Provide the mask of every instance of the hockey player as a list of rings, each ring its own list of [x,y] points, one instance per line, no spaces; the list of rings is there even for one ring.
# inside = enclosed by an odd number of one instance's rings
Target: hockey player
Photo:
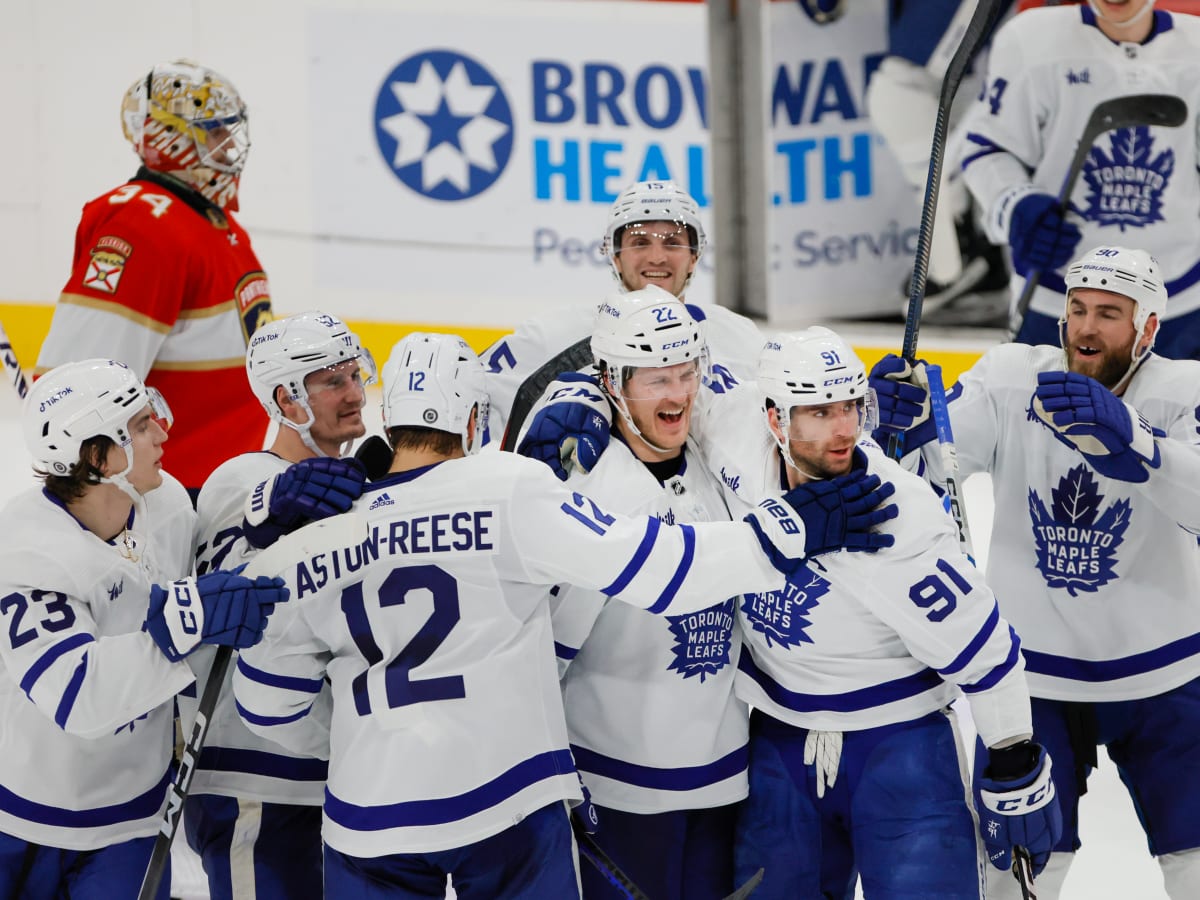
[[[364,488],[364,472],[357,461],[339,458],[365,430],[361,411],[365,403],[365,387],[375,380],[375,362],[356,336],[336,316],[309,311],[265,324],[252,338],[245,362],[250,388],[279,430],[269,451],[245,453],[220,465],[207,480],[198,498],[198,569],[239,566],[280,536],[312,520],[347,510]],[[202,858],[213,900],[309,898],[320,894],[321,868],[320,808],[327,773],[324,761],[296,755],[249,731],[240,720],[228,685],[220,696],[186,804],[185,828],[189,844]],[[207,665],[195,666],[201,681],[207,680]]]
[[[949,407],[963,477],[977,471],[991,471],[996,506],[988,573],[1006,615],[1022,637],[1033,704],[1034,728],[1054,758],[1053,780],[1064,811],[1064,833],[1038,886],[1039,897],[1055,897],[1079,842],[1078,799],[1103,743],[1127,784],[1171,898],[1200,897],[1200,824],[1190,810],[1200,794],[1200,649],[1200,610],[1195,602],[1200,583],[1195,534],[1200,533],[1200,362],[1165,360],[1151,351],[1167,299],[1158,265],[1145,251],[1103,246],[1087,253],[1066,270],[1067,298],[1060,324],[1063,348],[1012,344],[990,349],[951,391]],[[909,367],[889,356],[871,372],[881,396],[881,421],[889,430],[905,430],[907,448],[927,441],[925,390],[903,380]],[[930,445],[924,461],[935,481],[942,479],[940,456]],[[996,896],[1011,896],[1006,877]]]
[[[22,414],[25,440],[43,484],[10,500],[2,512],[10,526],[0,550],[0,805],[0,897],[39,900],[63,897],[85,900],[137,895],[160,823],[174,743],[174,696],[195,681],[185,657],[201,643],[246,647],[259,638],[274,604],[288,596],[279,579],[249,579],[223,571],[190,578],[193,512],[183,488],[160,466],[171,415],[160,395],[119,362],[96,359],[58,366],[33,385]],[[159,897],[167,897],[170,879],[164,879]]]
[[[250,144],[246,108],[229,81],[204,66],[183,60],[156,66],[130,86],[122,105],[122,129],[143,163],[132,180],[86,204],[77,230],[71,275],[61,295],[38,360],[38,371],[88,356],[109,356],[122,360],[163,395],[181,417],[167,452],[168,466],[194,497],[210,472],[229,456],[263,447],[264,429],[241,369],[249,337],[271,314],[269,285],[247,235],[234,217],[239,181]]]
[[[924,192],[929,171],[931,138],[938,112],[939,95],[943,78],[977,5],[976,0],[891,0],[887,5],[887,52],[868,82],[865,99],[872,126],[884,139],[915,192]],[[980,233],[968,193],[959,173],[961,149],[954,130],[950,141],[939,187],[939,210],[944,212],[933,220],[928,274],[923,307],[926,322],[945,324],[984,324],[1003,316],[1009,273],[1001,247],[992,244]],[[799,0],[800,7],[819,25],[836,21],[844,11],[844,0]],[[949,115],[952,128],[961,118],[982,78],[967,76],[971,84],[963,84]],[[907,280],[902,289],[906,298],[910,289]]]
[[[654,284],[682,301],[704,251],[706,238],[695,199],[673,182],[638,182],[624,189],[610,208],[602,246],[621,291],[637,291]],[[492,402],[490,428],[492,441],[502,439],[519,388],[529,375],[574,346],[577,354],[571,365],[563,355],[550,376],[591,363],[588,341],[595,319],[596,305],[591,302],[564,307],[531,319],[480,354],[488,373],[488,387]],[[738,378],[752,375],[755,356],[762,338],[752,321],[715,304],[692,310],[694,317],[706,318],[707,339],[714,359],[714,376],[721,385],[734,384]]]
[[[746,796],[747,709],[732,693],[740,637],[734,627],[735,599],[729,598],[701,612],[664,618],[591,591],[565,585],[551,601],[553,633],[563,675],[564,704],[572,753],[599,812],[598,844],[645,893],[657,900],[719,898],[733,891],[733,840],[736,804]],[[601,305],[591,343],[605,393],[616,409],[616,440],[591,473],[576,473],[566,484],[616,512],[651,515],[666,523],[728,520],[720,484],[686,443],[693,405],[706,377],[707,355],[701,326],[669,294],[655,289],[612,295]],[[624,897],[591,865],[581,869],[583,896],[589,900]]]
[[[1153,9],[1153,0],[1090,0],[1089,5],[1025,10],[999,30],[992,45],[986,87],[968,116],[964,178],[982,209],[990,238],[1010,245],[1014,267],[1013,293],[1017,296],[1031,270],[1042,275],[1016,339],[1032,344],[1058,344],[1057,321],[1065,296],[1064,268],[1080,247],[1126,241],[1131,233],[1159,259],[1171,304],[1159,325],[1158,353],[1173,358],[1200,358],[1200,188],[1196,118],[1200,103],[1200,20]],[[1144,93],[1167,93],[1184,98],[1192,118],[1179,128],[1136,126],[1109,131],[1095,142],[1069,197],[1065,217],[1056,205],[1075,147],[1095,106],[1111,98]]]
[[[989,753],[976,769],[983,796],[981,833],[995,864],[1007,866],[1014,844],[1029,850],[1039,871],[1061,827],[1046,751],[1032,741],[1029,701],[1017,639],[998,612],[995,597],[959,548],[956,530],[924,483],[885,458],[875,444],[855,445],[874,412],[863,365],[848,345],[826,328],[769,338],[760,358],[757,388],[744,384],[716,398],[692,424],[692,434],[736,516],[771,492],[805,484],[816,490],[849,473],[870,472],[896,485],[900,513],[895,546],[870,555],[830,554],[811,560],[778,591],[746,595],[737,608],[743,639],[735,690],[752,708],[749,742],[749,797],[739,818],[735,856],[739,882],[765,867],[765,877],[756,897],[852,896],[856,871],[868,896],[982,897],[974,818],[964,781],[966,766],[947,706],[962,688]],[[573,400],[584,403],[583,388],[575,385]]]
[[[662,524],[657,517],[629,518],[607,513],[591,499],[565,488],[540,464],[508,453],[475,455],[489,410],[482,365],[463,341],[454,336],[416,333],[396,344],[384,370],[384,425],[395,452],[390,475],[373,483],[354,506],[372,525],[371,542],[297,563],[297,615],[276,621],[260,651],[241,656],[233,685],[242,715],[251,727],[297,750],[331,758],[324,810],[325,890],[330,897],[436,897],[450,872],[460,899],[579,896],[570,827],[563,801],[578,802],[580,791],[562,713],[546,589],[557,583],[575,583],[664,614],[695,612],[745,589],[772,589],[783,580],[770,561],[789,571],[806,554],[849,543],[866,548],[887,545],[892,537],[869,530],[890,515],[890,508],[875,508],[889,493],[875,478],[842,483],[831,495],[800,491],[767,501],[743,523]],[[332,725],[308,713],[328,677],[332,683]]]

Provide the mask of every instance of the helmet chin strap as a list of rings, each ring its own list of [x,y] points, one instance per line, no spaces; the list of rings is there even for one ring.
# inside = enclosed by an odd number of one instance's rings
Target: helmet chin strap
[[[1154,4],[1154,0],[1146,0],[1140,10],[1124,21],[1116,21],[1104,15],[1093,0],[1088,0],[1088,4],[1091,8],[1096,17],[1112,24],[1122,26],[1132,25],[1140,20],[1152,10]]]
[[[1131,353],[1130,363],[1122,377],[1109,389],[1114,395],[1121,396],[1135,373],[1149,356],[1154,342],[1150,342],[1140,353]],[[1060,344],[1063,351],[1063,363],[1065,371],[1070,369],[1067,347],[1066,328],[1065,317],[1058,320]],[[1145,333],[1145,324],[1135,337],[1134,346],[1140,343]]]
[[[122,448],[126,456],[127,464],[123,470],[110,476],[101,476],[98,483],[105,484],[111,484],[115,486],[130,498],[134,506],[136,517],[144,522],[148,514],[144,496],[136,489],[128,479],[129,474],[133,467],[133,446],[131,442],[128,447]]]

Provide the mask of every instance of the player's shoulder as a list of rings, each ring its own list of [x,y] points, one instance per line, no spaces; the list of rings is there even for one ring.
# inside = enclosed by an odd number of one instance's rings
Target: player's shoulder
[[[276,474],[288,468],[290,463],[272,452],[263,450],[242,453],[227,460],[215,468],[206,480],[201,490],[201,497],[208,489],[220,490],[225,489],[232,485],[247,488],[257,481],[269,475]]]
[[[1175,400],[1187,405],[1194,405],[1200,394],[1200,361],[1188,359],[1181,360],[1165,358],[1152,353],[1140,367],[1132,379],[1129,392],[1132,396],[1143,397],[1150,396],[1163,399]]]
[[[68,575],[81,572],[87,559],[96,546],[94,535],[81,525],[62,504],[49,496],[39,485],[16,494],[0,510],[0,518],[6,525],[6,539],[0,543],[0,579],[6,584],[49,584],[53,574]]]
[[[190,510],[192,506],[190,495],[180,481],[164,469],[161,473],[162,483],[157,488],[145,495],[148,509],[152,510],[156,508],[167,510],[173,510],[182,505]]]
[[[1168,35],[1177,40],[1183,40],[1190,44],[1200,44],[1200,16],[1188,14],[1181,14],[1163,10],[1156,10],[1155,15],[1159,16],[1162,22],[1170,24],[1169,30],[1162,31],[1164,35]]]
[[[1079,8],[1075,6],[1058,6],[1054,7],[1037,7],[1021,12],[1002,25],[994,35],[990,51],[991,59],[1013,57],[1040,62],[1047,62],[1061,57],[1062,44],[1083,33],[1085,27]],[[1059,51],[1047,56],[1045,51],[1057,47]]]
[[[1004,343],[988,349],[970,371],[977,375],[983,375],[989,382],[1031,384],[1036,380],[1036,373],[1044,370],[1059,369],[1063,368],[1063,352],[1061,348],[1048,345],[1030,345],[1018,343]]]

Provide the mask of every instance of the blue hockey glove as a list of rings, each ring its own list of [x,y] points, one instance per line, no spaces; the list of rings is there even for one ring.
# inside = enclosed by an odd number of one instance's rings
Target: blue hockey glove
[[[611,408],[607,398],[590,376],[579,373],[562,373],[552,385],[547,403],[536,413],[517,449],[518,454],[544,461],[561,480],[566,480],[572,467],[577,466],[585,473],[592,469],[608,446],[611,426]]]
[[[311,521],[346,512],[363,491],[366,480],[366,468],[356,459],[317,457],[295,463],[278,475],[257,485],[250,494],[245,505],[244,535],[251,545],[260,549],[267,547],[280,537]]]
[[[1055,197],[1042,193],[1029,193],[1019,199],[1013,208],[1009,224],[1009,236],[1014,268],[1022,277],[1035,270],[1048,271],[1057,270],[1069,262],[1081,238],[1081,234],[1076,224],[1064,219]]]
[[[1150,469],[1158,468],[1161,462],[1154,430],[1138,412],[1094,379],[1074,372],[1055,371],[1038,373],[1038,384],[1032,405],[1035,413],[1063,443],[1079,451],[1098,474],[1122,481],[1138,483],[1148,480]]]
[[[989,751],[989,764],[981,775],[977,773],[976,784],[980,798],[980,831],[991,863],[1002,871],[1011,868],[1013,846],[1022,846],[1029,852],[1035,876],[1042,871],[1062,832],[1062,816],[1051,775],[1051,760],[1043,747],[1029,740],[1012,747]]]
[[[235,572],[217,571],[199,577],[175,581],[163,586],[152,584],[149,609],[144,627],[168,659],[178,662],[202,643],[225,645],[240,649],[252,646],[260,639],[275,605],[288,599],[289,591],[282,579],[261,576],[251,580]]]
[[[895,504],[882,505],[896,490],[891,483],[882,483],[879,477],[860,470],[834,479],[810,482],[792,489],[783,496],[782,501],[770,498],[761,502],[756,510],[744,518],[754,529],[764,551],[775,567],[785,574],[791,575],[802,566],[805,558],[822,553],[845,549],[871,552],[894,544],[894,535],[871,531],[873,527],[895,517],[899,513]]]
[[[839,18],[844,12],[844,0],[797,0],[801,8],[814,22],[820,25],[827,24]]]
[[[914,373],[928,365],[919,359],[914,366],[899,356],[888,354],[873,367],[868,377],[869,385],[876,393],[879,418],[879,426],[871,435],[878,444],[885,445],[890,434],[904,433],[904,451],[916,449],[936,438],[936,428],[930,413],[930,400],[928,388],[915,380]]]

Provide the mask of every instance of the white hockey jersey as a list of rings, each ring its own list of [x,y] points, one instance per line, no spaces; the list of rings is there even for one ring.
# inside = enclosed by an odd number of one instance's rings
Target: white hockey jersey
[[[997,32],[992,46],[986,88],[968,116],[963,178],[983,209],[988,236],[996,243],[1007,244],[1012,206],[1030,189],[1057,196],[1088,118],[1097,104],[1111,98],[1142,93],[1164,93],[1181,97],[1187,103],[1189,119],[1178,128],[1140,126],[1107,132],[1095,141],[1069,199],[1070,217],[1082,231],[1079,254],[1096,245],[1136,246],[1152,253],[1160,262],[1170,300],[1167,319],[1200,308],[1200,176],[1198,172],[1197,115],[1200,111],[1200,19],[1155,10],[1155,31],[1144,44],[1114,43],[1099,30],[1089,6],[1034,9],[1021,13]],[[1062,273],[1045,272],[1033,297],[1032,309],[1057,318],[1064,308],[1065,288]],[[1014,290],[1019,292],[1024,279],[1014,275]]]
[[[566,585],[551,599],[552,627],[563,676],[563,697],[569,735],[576,763],[595,801],[602,806],[640,814],[713,807],[734,803],[747,796],[748,709],[734,696],[733,681],[741,640],[735,621],[737,596],[700,612],[661,617],[593,591]],[[680,471],[662,484],[622,441],[614,439],[591,473],[572,475],[567,485],[597,500],[607,509],[653,516],[666,523],[728,520],[729,514],[719,488],[701,460],[685,449]]]
[[[516,395],[524,380],[559,353],[581,340],[588,338],[594,330],[597,304],[578,304],[525,320],[517,329],[485,350],[480,356],[487,372],[487,386],[491,402],[488,429],[491,440],[498,443],[503,436]],[[757,326],[749,319],[715,303],[691,308],[705,317],[705,336],[713,363],[714,379],[723,384],[732,385],[738,381],[753,378],[764,339]]]
[[[951,391],[949,407],[962,477],[981,470],[991,472],[996,507],[987,572],[1007,616],[1021,636],[1032,695],[1074,701],[1109,701],[1151,697],[1200,676],[1200,556],[1196,536],[1200,529],[1200,363],[1149,356],[1122,397],[1167,437],[1156,439],[1162,462],[1145,483],[1133,484],[1098,475],[1078,452],[1060,442],[1030,410],[1038,372],[1064,369],[1064,355],[1058,348],[1005,344],[988,351]],[[933,480],[941,478],[936,444],[923,450]]]
[[[323,839],[341,853],[365,857],[461,847],[498,833],[543,805],[580,796],[563,717],[546,588],[570,581],[669,615],[697,611],[743,590],[770,590],[783,582],[765,558],[751,528],[742,522],[668,526],[653,518],[620,517],[561,485],[543,464],[508,453],[487,453],[376,480],[355,505],[373,527],[371,541],[299,562],[289,579],[293,599],[272,615],[263,643],[242,652],[233,683],[241,713],[252,728],[301,752],[318,753],[327,739],[330,764],[324,811]],[[327,676],[332,684],[333,712],[328,733],[307,714]]]
[[[191,793],[239,797],[266,802],[320,806],[328,767],[324,760],[296,754],[248,730],[238,714],[231,689],[234,667],[230,665],[193,778]],[[249,560],[258,552],[242,535],[245,499],[257,484],[286,470],[290,463],[270,452],[254,452],[237,456],[220,465],[207,479],[197,500],[197,569],[201,574],[218,569],[233,569]],[[215,648],[203,647],[190,657],[199,684],[206,684]],[[195,703],[182,704],[187,721],[194,715]]]
[[[980,735],[988,745],[1033,730],[1018,640],[998,609],[995,595],[960,549],[955,526],[928,485],[890,460],[872,442],[862,442],[855,461],[894,486],[899,516],[882,527],[895,537],[895,546],[872,553],[842,551],[816,557],[781,591],[747,594],[738,612],[745,640],[735,689],[745,701],[782,721],[808,729],[852,731],[912,720],[947,705],[962,690],[967,697]],[[697,428],[711,470],[722,480],[734,516],[784,484],[781,458],[768,431],[757,386],[749,383],[717,399]]]
[[[145,496],[145,513],[135,516],[124,538],[108,543],[83,527],[58,500],[36,487],[13,498],[0,514],[10,526],[0,547],[0,763],[0,832],[49,847],[88,851],[157,832],[174,741],[174,696],[195,680],[187,662],[170,662],[143,627],[148,609],[150,586],[190,575],[194,515],[188,495],[176,480],[164,472],[162,485]]]

